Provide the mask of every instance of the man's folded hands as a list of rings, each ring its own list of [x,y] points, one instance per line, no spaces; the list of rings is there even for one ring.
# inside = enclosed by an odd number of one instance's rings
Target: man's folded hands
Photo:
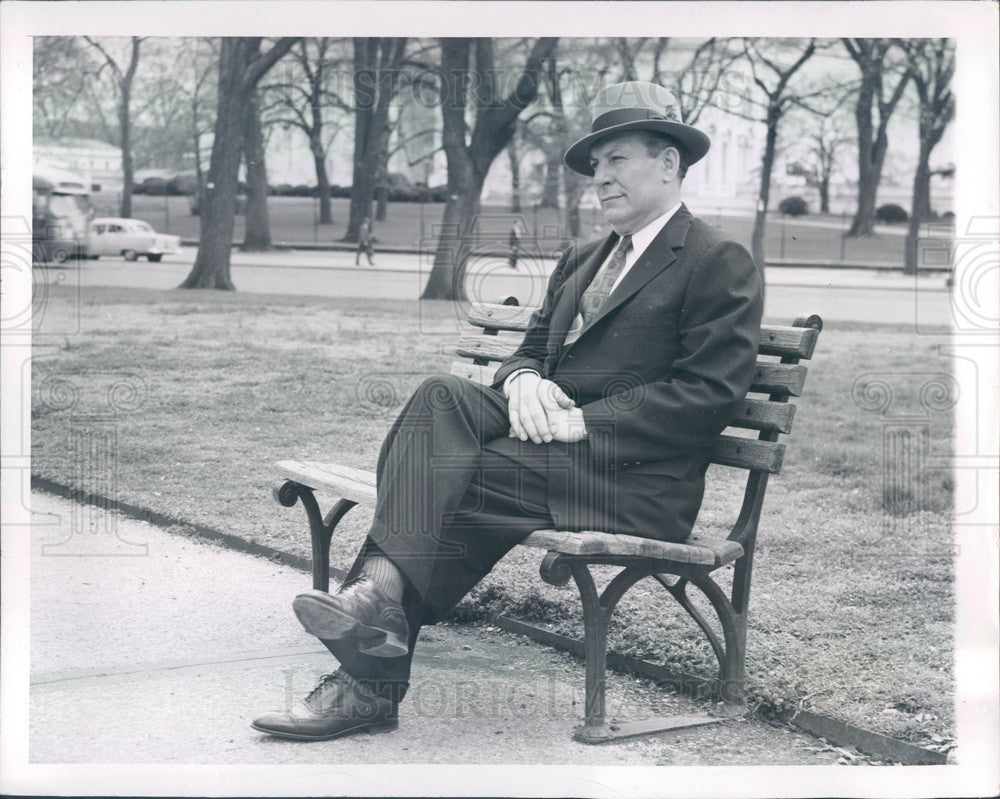
[[[511,426],[509,435],[525,441],[529,439],[536,443],[549,443],[553,440],[568,443],[575,443],[586,438],[586,429],[582,412],[557,384],[540,376],[536,371],[524,371],[511,378],[506,387],[508,398],[508,410]]]

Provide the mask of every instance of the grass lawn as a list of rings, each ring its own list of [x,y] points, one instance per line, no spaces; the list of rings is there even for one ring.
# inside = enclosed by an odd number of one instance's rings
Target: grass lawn
[[[890,267],[903,265],[903,235],[879,233],[867,238],[842,240],[841,231],[847,228],[849,220],[839,217],[804,217],[798,221],[784,220],[775,213],[769,221],[765,249],[768,258],[877,263]],[[268,200],[272,237],[275,242],[300,243],[329,243],[339,240],[346,231],[349,203],[346,199],[332,199],[333,224],[317,225],[317,200],[308,198],[272,197]],[[188,197],[154,197],[138,195],[133,198],[133,216],[150,222],[158,231],[178,234],[187,239],[197,239],[200,234],[200,219],[190,215]],[[418,246],[422,238],[420,205],[411,203],[389,203],[386,222],[376,223],[376,236],[386,244]],[[536,211],[525,209],[523,216],[532,234],[542,237],[542,250],[557,250],[560,236],[556,210],[547,208]],[[705,221],[722,229],[749,248],[753,218],[721,215],[715,209],[692,207]],[[481,216],[480,233],[495,237],[504,245],[514,218],[507,208],[484,208]],[[432,227],[440,223],[445,205],[439,203],[424,205],[423,236],[432,236]],[[581,223],[584,239],[590,239],[593,224],[600,222],[600,212],[590,209],[581,209]],[[102,214],[117,215],[115,197],[98,195],[93,201]],[[234,229],[234,241],[243,241],[245,219],[238,215]],[[553,247],[545,247],[545,239],[553,239]]]
[[[117,498],[308,557],[309,543],[303,510],[281,508],[271,497],[273,461],[290,457],[326,460],[372,469],[383,434],[412,388],[426,376],[447,370],[459,325],[450,303],[426,303],[104,288],[83,290],[82,299],[62,287],[52,288],[46,315],[80,318],[80,335],[36,338],[32,391],[32,447],[35,473],[88,490],[115,490]],[[953,574],[950,473],[924,472],[909,481],[882,465],[885,418],[852,400],[852,383],[865,372],[892,372],[893,414],[924,416],[932,458],[951,454],[951,414],[923,412],[920,397],[927,375],[948,370],[935,341],[889,325],[829,327],[820,340],[781,475],[772,480],[765,503],[751,599],[748,670],[752,703],[764,711],[800,706],[921,744],[953,734]],[[580,613],[574,587],[552,588],[538,578],[538,551],[513,551],[456,611],[456,620],[479,621],[498,611],[579,635]],[[666,594],[646,580],[624,600],[611,648],[692,670],[711,667],[711,652]],[[734,519],[743,480],[732,470],[714,467],[699,526],[721,532]],[[370,513],[358,508],[346,517],[334,546],[333,563],[348,566],[365,532]],[[94,427],[115,432],[110,459],[90,471],[80,464],[78,434]],[[254,590],[230,574],[231,590]]]

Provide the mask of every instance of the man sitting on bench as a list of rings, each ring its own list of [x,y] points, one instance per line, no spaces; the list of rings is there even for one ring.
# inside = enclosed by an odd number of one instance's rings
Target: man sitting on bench
[[[686,168],[707,154],[709,137],[680,121],[672,93],[653,83],[629,82],[606,87],[594,97],[592,131],[565,152],[566,165],[592,180],[613,235],[566,250],[552,274],[543,306],[533,318],[519,349],[500,365],[491,388],[452,375],[429,379],[413,394],[386,437],[377,464],[377,502],[371,531],[343,585],[334,595],[312,589],[294,598],[293,609],[306,630],[321,639],[341,665],[290,711],[265,714],[252,723],[256,729],[289,739],[324,740],[362,731],[395,730],[398,706],[408,684],[413,649],[421,625],[438,622],[512,548],[538,529],[593,530],[682,542],[690,533],[702,500],[705,474],[715,441],[749,389],[756,359],[763,300],[763,278],[746,249],[694,217],[680,201]]]

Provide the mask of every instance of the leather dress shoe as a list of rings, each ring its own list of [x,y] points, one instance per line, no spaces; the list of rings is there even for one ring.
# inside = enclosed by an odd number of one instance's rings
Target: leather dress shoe
[[[360,577],[332,595],[318,590],[311,590],[297,596],[293,602],[294,612],[306,630],[320,639],[335,640],[350,638],[355,640],[360,653],[380,657],[395,657],[408,655],[409,628],[402,604],[385,593],[368,577]]]
[[[378,733],[391,732],[398,727],[397,708],[390,700],[378,697],[361,687],[341,670],[332,674],[326,675],[309,695],[286,712],[272,712],[254,719],[251,725],[254,729],[282,738],[306,741],[328,740],[360,732]]]

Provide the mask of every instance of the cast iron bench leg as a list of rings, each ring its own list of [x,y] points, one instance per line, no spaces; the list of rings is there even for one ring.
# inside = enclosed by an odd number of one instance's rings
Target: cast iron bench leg
[[[584,618],[584,642],[586,677],[585,684],[585,723],[574,730],[573,739],[583,743],[595,744],[686,727],[717,723],[723,720],[705,715],[692,715],[652,718],[637,722],[607,724],[605,710],[607,631],[610,618],[618,602],[636,582],[657,572],[654,564],[646,564],[626,567],[614,577],[601,594],[598,593],[586,558],[569,556],[549,551],[541,565],[542,579],[553,585],[565,585],[572,575],[580,594]]]
[[[711,646],[719,664],[719,674],[718,687],[712,691],[729,706],[731,710],[743,706],[745,699],[745,660],[746,614],[737,612],[728,597],[707,572],[691,569],[671,584],[667,578],[671,576],[676,576],[673,572],[654,574],[654,578],[664,587],[699,626]],[[686,590],[689,583],[698,587],[710,602],[718,617],[723,633],[722,641],[702,613],[694,606]]]
[[[313,578],[313,588],[325,592],[329,591],[329,553],[333,533],[343,516],[358,503],[344,499],[339,500],[323,519],[312,488],[293,481],[288,481],[274,490],[275,500],[285,507],[293,507],[297,499],[301,501],[306,511],[309,522],[311,539]]]

